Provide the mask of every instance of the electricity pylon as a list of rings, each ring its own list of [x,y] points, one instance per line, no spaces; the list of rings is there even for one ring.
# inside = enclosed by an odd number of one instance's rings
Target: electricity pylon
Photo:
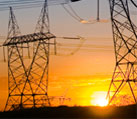
[[[3,43],[4,48],[6,46],[7,48],[8,54],[8,93],[9,93],[7,102],[5,107],[5,111],[18,110],[16,109],[28,108],[37,107],[50,106],[50,104],[48,96],[48,79],[49,55],[50,45],[55,45],[54,41],[52,44],[51,39],[55,39],[54,35],[50,33],[49,28],[49,20],[48,13],[47,0],[45,0],[44,6],[43,7],[37,24],[35,33],[31,34],[24,35],[20,35],[19,26],[18,28],[17,22],[11,7],[10,8],[10,17],[8,29],[8,35],[7,40]],[[26,61],[25,57],[26,51],[29,57],[32,54],[32,59],[27,59]],[[33,49],[33,50],[31,54],[29,50],[32,45]]]
[[[114,100],[117,98],[118,94],[122,93],[122,89],[128,86],[129,90],[125,89],[125,93],[127,93],[131,92],[132,99],[136,104],[137,102],[135,92],[137,88],[137,46],[137,28],[132,19],[130,15],[129,3],[132,1],[126,0],[109,0],[111,17],[112,25],[113,36],[115,52],[116,64],[112,79],[111,83],[109,88],[107,97],[109,98],[109,104],[111,104],[115,102]]]

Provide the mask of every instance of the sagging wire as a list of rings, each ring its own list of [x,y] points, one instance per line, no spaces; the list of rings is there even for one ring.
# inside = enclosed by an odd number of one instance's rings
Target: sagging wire
[[[77,49],[75,49],[72,53],[71,51],[71,55],[74,55],[78,50],[79,52],[79,50],[83,45],[86,40],[85,38],[78,36],[80,39],[80,43]]]
[[[74,13],[72,13],[66,8],[64,4],[61,4],[65,11],[72,17],[76,20],[80,22],[82,19],[81,18],[74,15],[72,14]]]
[[[86,40],[85,38],[78,36],[76,36],[78,37],[74,39],[77,39],[81,42],[79,44],[75,46],[77,48],[75,49],[69,53],[65,54],[57,53],[56,56],[72,56],[73,55],[80,50],[80,49],[83,45]],[[57,44],[58,47],[63,46],[65,45],[58,43]],[[64,39],[68,39],[70,38],[66,38]],[[65,49],[62,50],[65,51]],[[62,36],[62,38],[63,38],[63,37]],[[68,49],[68,48],[67,47],[67,49]],[[69,50],[70,52],[70,49]]]
[[[70,4],[67,4],[71,10],[72,12],[73,10],[74,15],[81,20],[83,20],[74,10],[71,6]]]
[[[74,10],[71,6],[70,4],[65,4],[68,5],[69,8],[70,8],[70,10],[64,4],[61,4],[64,9],[73,18],[77,21],[83,24],[93,24],[96,23],[96,21],[90,21],[90,20],[88,21],[81,18]],[[70,11],[71,10],[71,11]]]
[[[98,22],[103,23],[107,23],[110,21],[107,19],[100,19],[100,4],[99,0],[97,0],[97,15],[96,19],[86,20],[80,17],[68,2],[68,4],[66,4],[69,8],[68,10],[67,6],[66,8],[64,4],[61,4],[62,6],[69,15],[79,22],[83,24],[93,24]]]

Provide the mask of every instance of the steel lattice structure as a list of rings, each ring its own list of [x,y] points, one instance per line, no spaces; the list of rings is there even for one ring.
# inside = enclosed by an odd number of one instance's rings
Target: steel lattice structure
[[[137,86],[137,44],[137,28],[135,24],[131,18],[130,14],[129,3],[132,4],[134,3],[134,7],[136,7],[137,8],[134,2],[135,1],[123,0],[109,0],[111,17],[112,25],[113,36],[115,52],[116,62],[116,64],[112,79],[109,89],[108,93],[109,103],[110,105],[115,100],[117,96],[126,85],[128,86],[130,90],[125,91],[128,92],[130,91],[134,102],[137,103],[137,101],[135,93]]]
[[[7,39],[2,46],[7,47],[8,54],[8,84],[9,90],[8,88],[9,94],[8,99],[5,108],[5,110],[12,110],[24,108],[29,107],[29,108],[34,107],[36,107],[49,106],[50,104],[47,91],[48,89],[48,74],[49,60],[49,56],[50,44],[55,45],[55,43],[50,41],[52,40],[50,39],[56,39],[54,35],[50,33],[49,28],[49,22],[48,13],[47,0],[45,0],[45,2],[40,15],[36,28],[35,33],[26,35],[20,35],[20,31],[15,16],[11,7],[10,8],[10,17],[8,29],[8,35]],[[30,51],[29,51],[31,46],[33,46],[32,57],[33,58],[25,60],[25,55],[27,51],[30,58]]]

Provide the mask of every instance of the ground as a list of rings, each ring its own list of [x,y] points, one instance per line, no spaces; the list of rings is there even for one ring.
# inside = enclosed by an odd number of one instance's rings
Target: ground
[[[104,119],[109,118],[109,119],[112,118],[129,118],[129,119],[133,118],[137,118],[137,105],[132,105],[128,106],[124,106],[118,107],[113,106],[101,107],[89,106],[91,107],[69,107],[65,106],[55,107],[47,107],[41,108],[25,109],[16,111],[8,112],[0,112],[0,118],[6,117],[9,118],[9,117],[16,118],[14,117],[21,118],[54,118],[106,118]]]

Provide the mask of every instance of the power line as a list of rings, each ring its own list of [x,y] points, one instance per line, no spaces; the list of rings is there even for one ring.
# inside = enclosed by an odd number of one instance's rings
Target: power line
[[[86,20],[80,17],[72,7],[69,3],[68,5],[67,3],[68,9],[63,3],[62,6],[69,15],[79,22],[83,24],[93,24],[99,22],[103,23],[107,23],[110,21],[107,19],[100,19],[100,2],[101,1],[97,0],[97,14],[96,19],[90,20]]]
[[[29,8],[38,7],[42,6],[42,5],[44,2],[44,0],[9,0],[5,1],[1,1],[0,4],[0,11],[2,11],[9,10],[9,6],[13,7],[15,9],[22,9]],[[50,6],[51,5],[55,5],[66,4],[72,1],[68,0],[48,0],[48,5]]]

